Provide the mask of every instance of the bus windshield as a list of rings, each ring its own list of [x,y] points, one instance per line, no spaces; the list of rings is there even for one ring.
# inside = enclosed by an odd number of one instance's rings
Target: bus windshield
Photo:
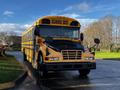
[[[56,37],[60,38],[58,37],[63,38],[79,38],[79,28],[73,27],[65,27],[51,26],[40,26],[38,30],[37,31],[38,35],[42,36],[43,37],[49,37],[58,38]]]

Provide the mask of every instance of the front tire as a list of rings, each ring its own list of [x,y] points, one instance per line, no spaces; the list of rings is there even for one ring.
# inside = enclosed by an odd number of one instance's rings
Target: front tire
[[[48,72],[45,67],[43,69],[43,66],[41,71],[41,65],[39,65],[43,63],[43,58],[42,54],[39,53],[38,55],[37,66],[37,70],[39,70],[40,74],[42,77],[47,75]]]
[[[82,69],[84,70],[79,70],[80,76],[83,76],[81,77],[86,76],[90,73],[90,69]]]

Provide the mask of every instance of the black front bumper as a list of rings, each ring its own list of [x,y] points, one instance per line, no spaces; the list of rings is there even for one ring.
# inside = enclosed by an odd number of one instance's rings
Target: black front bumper
[[[83,62],[85,63],[81,62],[83,63],[51,63],[41,64],[40,66],[40,70],[54,71],[60,71],[63,70],[61,71],[66,70],[74,70],[87,69],[96,69],[96,63],[94,62]]]

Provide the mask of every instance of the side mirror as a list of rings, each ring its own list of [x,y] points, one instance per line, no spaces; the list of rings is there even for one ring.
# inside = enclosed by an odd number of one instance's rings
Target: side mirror
[[[83,41],[84,39],[84,34],[82,33],[80,33],[80,40]]]
[[[95,44],[99,44],[100,42],[101,41],[97,38],[95,38],[94,41]]]
[[[35,35],[40,36],[40,32],[39,34],[40,31],[38,26],[37,26],[33,29],[35,29],[34,32]]]
[[[91,52],[91,54],[95,55],[95,52]]]

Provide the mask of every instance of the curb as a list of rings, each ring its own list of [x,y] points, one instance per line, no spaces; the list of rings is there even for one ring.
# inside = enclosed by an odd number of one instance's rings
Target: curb
[[[17,85],[19,85],[27,76],[27,71],[24,71],[17,79],[13,81],[0,84],[0,90],[3,90],[13,88]]]
[[[11,82],[6,82],[8,83],[4,83],[0,84],[0,90],[3,90],[11,88],[15,86],[15,83]]]
[[[120,58],[96,58],[96,60],[120,60]]]
[[[120,58],[101,58],[104,60],[120,60]]]
[[[23,71],[25,72],[22,74],[14,81],[15,85],[19,85],[27,76],[27,71]]]

